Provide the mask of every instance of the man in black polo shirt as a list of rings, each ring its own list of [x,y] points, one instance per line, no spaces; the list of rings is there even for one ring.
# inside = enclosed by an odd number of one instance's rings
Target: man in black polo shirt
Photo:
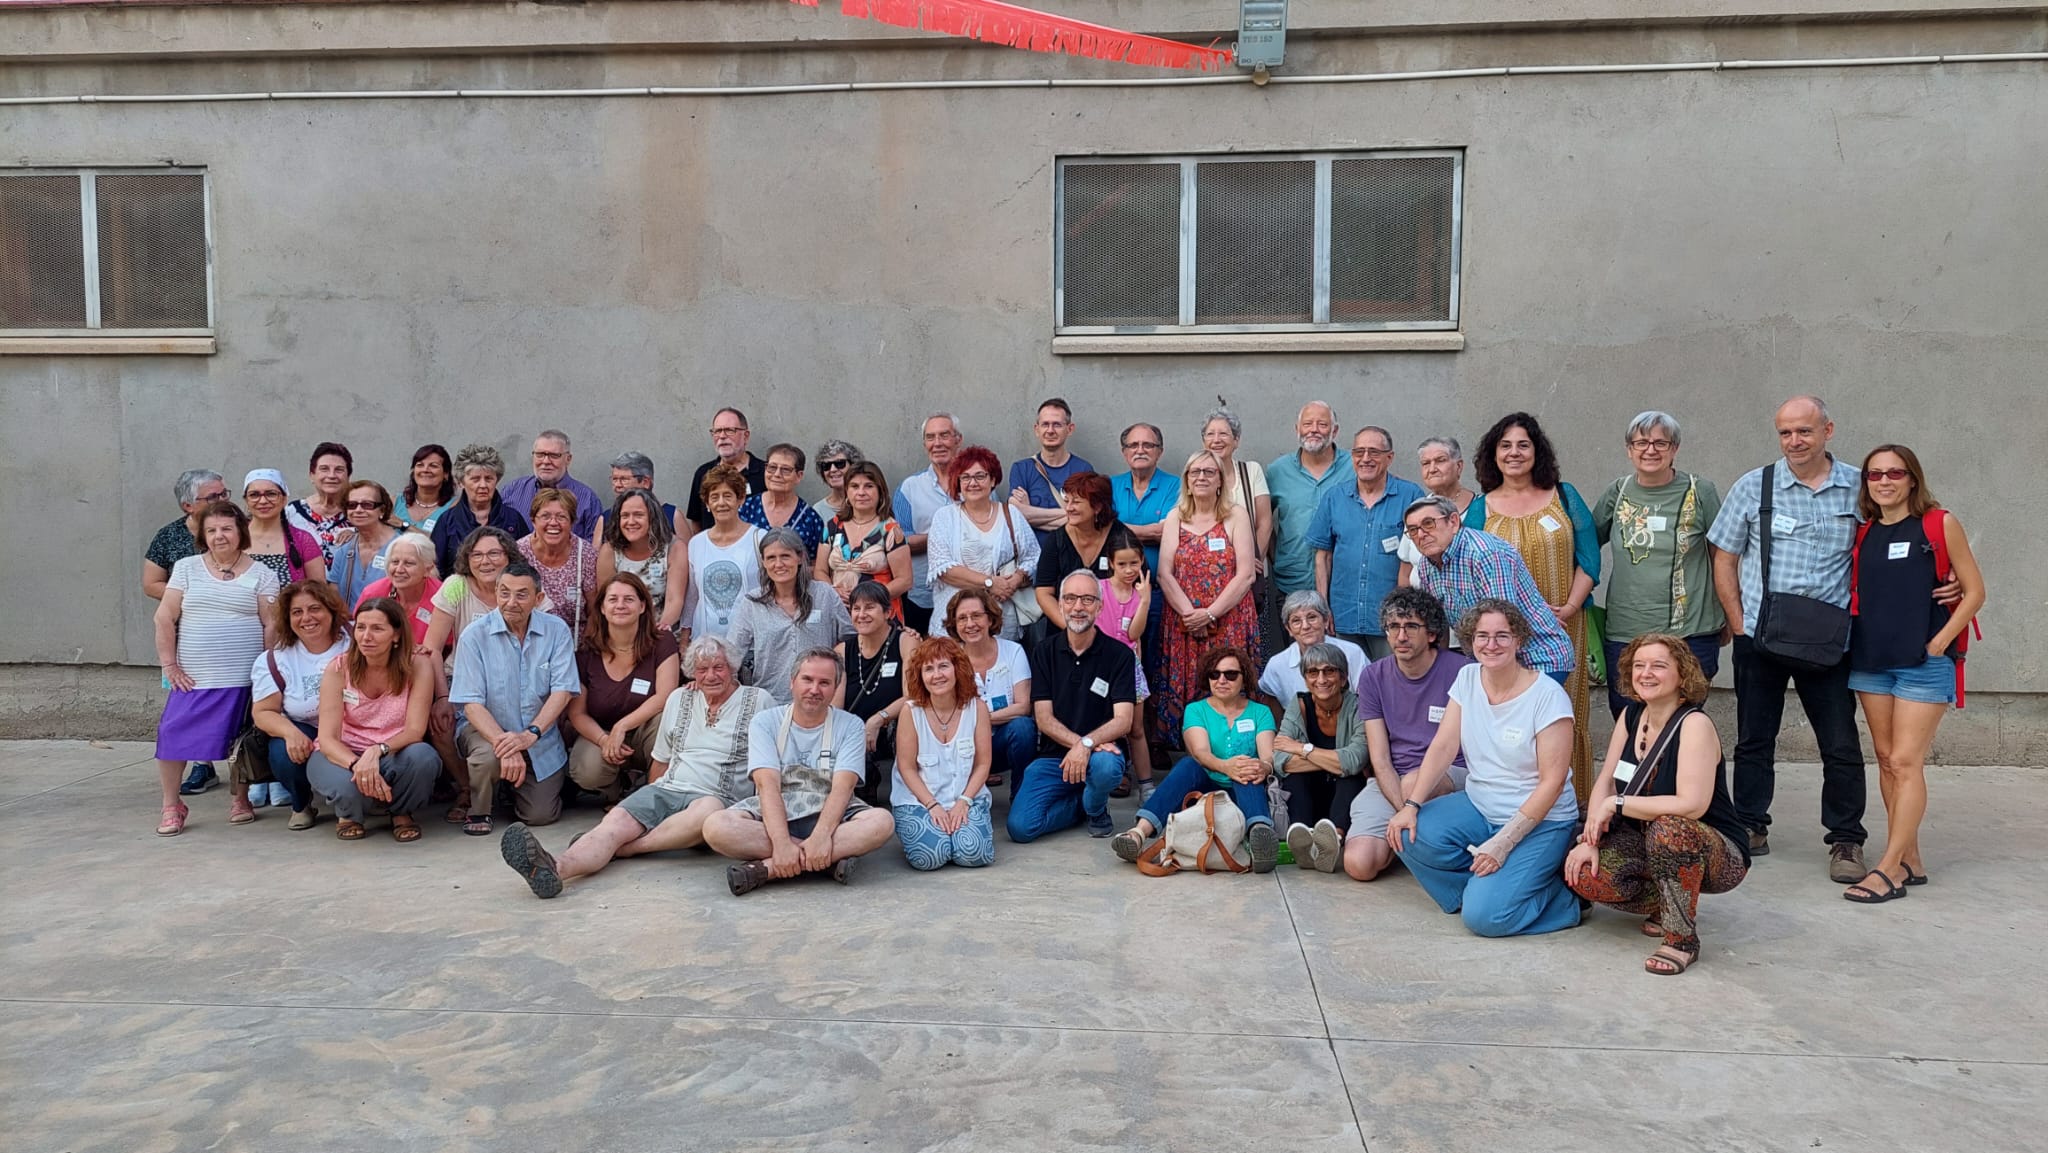
[[[1108,810],[1109,795],[1125,774],[1125,758],[1117,742],[1130,731],[1135,711],[1135,668],[1132,650],[1094,627],[1100,604],[1100,582],[1089,572],[1079,569],[1062,580],[1058,599],[1067,622],[1065,632],[1045,639],[1030,655],[1033,707],[1039,734],[1037,759],[1029,763],[1008,811],[1007,832],[1013,842],[1024,843],[1086,821],[1091,837],[1108,837],[1114,830]]]
[[[710,431],[717,454],[715,458],[700,465],[692,476],[685,516],[699,531],[710,528],[713,518],[702,502],[701,487],[705,474],[718,464],[725,463],[743,472],[751,495],[765,490],[764,472],[765,462],[753,455],[748,448],[750,431],[746,415],[734,407],[724,407],[715,413]]]

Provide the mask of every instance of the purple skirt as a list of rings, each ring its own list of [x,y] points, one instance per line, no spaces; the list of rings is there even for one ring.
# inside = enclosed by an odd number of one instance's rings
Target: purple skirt
[[[159,722],[155,752],[156,759],[171,761],[226,761],[234,741],[247,723],[251,701],[251,687],[241,686],[170,693]]]

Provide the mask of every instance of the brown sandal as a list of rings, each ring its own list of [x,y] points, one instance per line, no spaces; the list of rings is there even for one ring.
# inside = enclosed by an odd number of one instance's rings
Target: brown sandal
[[[1652,917],[1645,920],[1639,928],[1644,936],[1660,938],[1664,937],[1664,931],[1656,918]]]
[[[367,832],[365,826],[357,822],[344,819],[338,821],[336,835],[339,840],[350,841],[363,839]]]
[[[393,819],[392,828],[392,833],[394,840],[400,843],[410,843],[418,841],[423,837],[423,831],[416,821],[409,817]]]
[[[464,824],[468,818],[468,809],[465,804],[457,803],[450,807],[445,814],[444,820],[451,824]]]
[[[1671,945],[1665,945],[1656,950],[1645,960],[1645,971],[1655,975],[1681,975],[1698,959],[1698,952],[1688,952]]]

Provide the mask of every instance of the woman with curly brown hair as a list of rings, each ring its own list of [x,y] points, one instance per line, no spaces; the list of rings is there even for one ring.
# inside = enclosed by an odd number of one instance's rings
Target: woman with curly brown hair
[[[1725,893],[1741,882],[1748,868],[1747,831],[1730,800],[1718,731],[1702,707],[1709,690],[1702,666],[1682,637],[1654,632],[1636,637],[1624,650],[1614,671],[1618,691],[1631,701],[1618,720],[1602,770],[1593,785],[1584,831],[1563,864],[1566,881],[1580,897],[1646,917],[1642,931],[1663,941],[1644,964],[1655,975],[1680,975],[1698,958],[1700,947],[1695,918],[1700,893]]]
[[[989,709],[980,697],[965,650],[950,638],[938,637],[924,642],[908,659],[906,691],[908,724],[899,727],[891,799],[896,832],[911,866],[921,871],[935,870],[949,863],[976,868],[994,863],[992,792],[987,788],[993,744]]]

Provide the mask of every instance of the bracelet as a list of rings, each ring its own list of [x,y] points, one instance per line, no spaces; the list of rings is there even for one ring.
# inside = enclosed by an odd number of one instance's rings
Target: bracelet
[[[1419,811],[1422,807],[1420,803],[1411,798],[1403,800],[1403,807],[1413,807]]]

